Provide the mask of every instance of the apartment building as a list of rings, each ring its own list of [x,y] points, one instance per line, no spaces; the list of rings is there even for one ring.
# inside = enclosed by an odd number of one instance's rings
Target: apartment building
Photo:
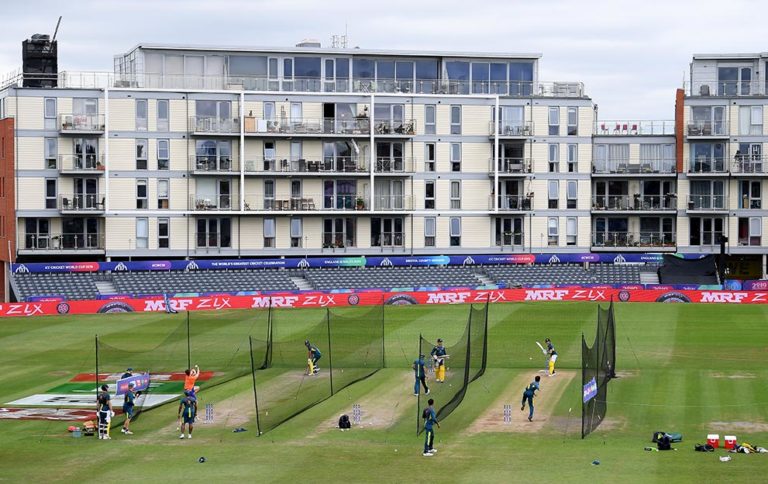
[[[463,252],[558,251],[587,252],[597,245],[591,229],[598,226],[592,182],[594,106],[580,82],[547,82],[539,79],[539,55],[328,49],[311,43],[284,49],[195,47],[143,44],[116,58],[113,73],[58,72],[54,86],[25,87],[23,77],[0,90],[0,117],[12,118],[14,129],[16,251],[19,259],[138,258],[304,255],[459,253]]]

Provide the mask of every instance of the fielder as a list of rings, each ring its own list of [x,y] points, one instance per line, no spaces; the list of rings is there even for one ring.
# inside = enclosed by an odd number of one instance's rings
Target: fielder
[[[200,387],[195,385],[197,379],[198,379],[200,372],[199,366],[195,364],[194,368],[192,368],[185,370],[184,389],[186,391],[190,390],[194,393],[198,392]]]
[[[533,400],[535,396],[535,392],[540,389],[540,376],[537,375],[532,383],[528,385],[524,391],[522,396],[521,411],[524,411],[526,402],[527,401],[529,408],[529,414],[528,418],[529,422],[532,421],[534,410]]]
[[[127,435],[132,435],[133,433],[130,429],[130,423],[134,416],[134,412],[135,400],[138,395],[138,392],[134,392],[135,385],[134,383],[130,383],[127,391],[124,396],[124,401],[122,409],[125,416],[125,420],[121,432]]]
[[[545,338],[545,342],[547,346],[547,354],[549,358],[548,362],[549,370],[548,375],[553,376],[556,374],[555,369],[555,364],[558,356],[556,351],[552,342],[549,338]]]
[[[425,354],[420,354],[418,359],[414,361],[412,366],[414,370],[415,381],[414,390],[414,396],[419,396],[420,384],[423,385],[426,395],[429,395],[430,391],[425,381],[425,360],[424,362]]]
[[[180,402],[178,412],[179,419],[184,418],[180,427],[181,433],[179,438],[184,440],[184,426],[187,425],[187,439],[191,439],[192,437],[193,426],[197,411],[197,401],[189,390],[185,390],[185,397]]]
[[[433,447],[434,441],[434,436],[433,425],[435,425],[439,428],[440,426],[436,418],[436,414],[434,408],[434,400],[430,398],[428,401],[428,406],[423,410],[422,417],[424,420],[425,437],[424,450],[422,455],[426,457],[431,456],[438,451]]]
[[[322,355],[319,349],[315,346],[311,344],[309,340],[305,340],[305,345],[308,351],[308,370],[307,374],[317,375],[319,371],[318,362]]]
[[[111,439],[109,434],[111,419],[115,414],[112,408],[111,397],[108,391],[108,385],[101,385],[101,391],[97,396],[98,435],[99,439],[107,440]]]
[[[443,345],[443,340],[440,338],[437,339],[437,344],[430,353],[434,361],[435,367],[435,381],[442,384],[445,380],[445,359],[447,356],[445,347]]]

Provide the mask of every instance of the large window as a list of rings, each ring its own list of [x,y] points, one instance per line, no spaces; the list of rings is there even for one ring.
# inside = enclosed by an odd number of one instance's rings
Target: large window
[[[375,217],[371,219],[371,247],[402,247],[404,244],[404,232],[403,228],[404,224],[402,217]]]
[[[348,210],[356,208],[357,203],[356,198],[356,182],[353,180],[324,180],[323,209],[346,209]]]
[[[578,182],[575,180],[568,180],[567,183],[567,204],[566,209],[577,209],[578,189]]]
[[[693,209],[697,210],[704,209],[725,209],[724,181],[718,180],[694,180],[690,182],[690,192],[689,209]]]
[[[157,182],[157,209],[169,209],[169,179],[158,179]]]
[[[723,136],[727,134],[726,125],[725,106],[691,106],[691,121],[688,126],[688,136]]]
[[[291,247],[294,248],[302,247],[303,227],[302,219],[299,217],[292,217],[290,220],[290,229]]]
[[[560,162],[559,157],[559,145],[555,143],[550,143],[548,146],[548,168],[549,172],[559,172],[559,166]]]
[[[752,81],[752,71],[751,67],[728,66],[728,67],[718,67],[718,94],[723,96],[749,95],[752,91],[751,87]]]
[[[158,248],[169,248],[170,234],[170,218],[158,218],[157,222],[158,224]]]
[[[148,209],[148,194],[147,179],[136,179],[136,209]]]
[[[524,123],[524,106],[500,106],[498,114],[495,114],[498,124],[498,133],[502,136],[511,136],[530,135],[530,130]]]
[[[436,209],[436,190],[435,188],[436,184],[436,180],[426,180],[425,183],[425,196],[424,209]]]
[[[44,143],[44,149],[45,165],[44,165],[46,169],[57,169],[58,147],[58,138],[45,138]]]
[[[136,170],[144,170],[148,169],[148,139],[136,139]]]
[[[97,168],[98,160],[98,138],[75,138],[73,142],[75,155],[74,166],[77,169],[93,169]]]
[[[763,107],[759,105],[757,106],[741,106],[739,109],[739,134],[742,135],[758,136],[763,134]]]
[[[47,130],[53,130],[57,129],[57,98],[44,98],[44,128]]]
[[[231,246],[231,220],[228,218],[201,218],[197,220],[197,231],[196,235],[197,247],[202,248],[223,248]]]
[[[756,181],[742,180],[739,184],[740,189],[739,194],[739,208],[744,209],[761,209],[761,181]]]
[[[265,248],[275,248],[276,244],[275,245],[276,231],[275,218],[263,218],[263,234],[264,242],[263,244]]]
[[[523,245],[523,217],[506,217],[504,218],[497,218],[494,222],[494,242],[496,246],[518,246]]]
[[[461,172],[462,148],[461,143],[450,143],[450,154],[451,172]]]
[[[50,247],[50,223],[48,218],[25,218],[25,243],[24,247],[27,249],[46,249]]]
[[[457,180],[450,181],[450,209],[455,210],[461,209],[461,181]]]
[[[424,217],[424,231],[425,239],[424,243],[425,247],[435,247],[436,243],[436,217]]]
[[[436,169],[436,143],[425,143],[425,172],[434,172]]]
[[[670,173],[674,171],[676,162],[675,155],[675,145],[670,143],[665,144],[640,144],[640,157],[641,171],[645,173],[653,172],[656,173]]]
[[[567,135],[572,136],[576,136],[578,133],[578,107],[569,107],[567,113]]]
[[[444,63],[445,69],[444,76],[448,81],[448,94],[469,94],[470,68],[470,63],[465,61],[448,61]]]
[[[157,121],[156,130],[159,132],[169,132],[169,100],[157,100]]]
[[[568,217],[566,220],[566,245],[576,245],[577,241],[577,217]]]
[[[323,248],[343,248],[356,246],[356,241],[355,219],[351,217],[338,217],[336,218],[327,218],[323,220]]]
[[[690,152],[691,156],[689,170],[694,173],[702,173],[725,172],[727,167],[725,160],[725,145],[722,143],[690,143]]]
[[[453,105],[450,107],[451,117],[451,135],[460,135],[462,132],[462,113],[461,106],[457,105]]]
[[[146,131],[148,128],[148,101],[145,99],[135,99],[136,113],[136,131]]]
[[[560,111],[559,107],[549,107],[548,116],[548,126],[549,124],[548,134],[551,136],[558,136],[560,133]]]
[[[449,220],[450,247],[461,247],[461,217],[451,217]]]
[[[48,178],[50,179],[45,179],[45,209],[53,209],[57,208],[57,179],[53,178]]]
[[[148,218],[144,217],[139,217],[141,218],[136,218],[136,249],[147,249],[148,247],[149,234],[148,227]]]
[[[430,135],[436,134],[436,105],[425,105],[425,134]]]
[[[196,140],[196,164],[195,169],[205,171],[230,171],[232,167],[232,157],[231,142],[223,140]]]
[[[690,217],[690,246],[709,245],[707,246],[718,245],[723,234],[723,229],[724,223],[722,218],[716,217]]]
[[[738,244],[741,246],[761,246],[762,225],[762,221],[761,217],[746,217],[738,219]]]

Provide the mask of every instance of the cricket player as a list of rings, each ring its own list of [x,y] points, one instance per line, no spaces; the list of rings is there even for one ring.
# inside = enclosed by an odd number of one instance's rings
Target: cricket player
[[[320,350],[315,346],[311,344],[309,340],[305,340],[305,345],[308,351],[308,360],[311,361],[312,367],[312,372],[315,376],[319,372],[318,361],[322,356]]]
[[[195,364],[194,368],[190,368],[185,371],[184,388],[185,391],[190,390],[196,394],[199,390],[199,386],[195,385],[197,379],[198,379],[200,372],[199,366]]]
[[[97,398],[98,435],[99,439],[107,440],[111,439],[109,432],[111,419],[115,414],[112,408],[111,397],[108,391],[108,385],[101,385],[101,392],[98,393]]]
[[[129,368],[126,369],[125,373],[123,373],[120,379],[124,379],[133,376],[133,369],[129,367]]]
[[[192,396],[192,392],[188,390],[185,390],[185,397],[181,399],[179,406],[178,413],[179,420],[183,418],[180,430],[181,430],[180,439],[184,439],[184,426],[187,425],[187,439],[191,439],[191,435],[193,430],[193,426],[197,411],[197,400]]]
[[[433,347],[432,351],[430,353],[434,361],[436,370],[435,381],[442,384],[445,380],[445,364],[446,350],[443,345],[443,341],[440,337],[437,340],[437,345]]]
[[[413,366],[415,379],[414,392],[414,396],[419,396],[420,384],[423,385],[426,395],[429,395],[430,391],[425,381],[425,360],[424,362],[425,354],[420,354],[418,359],[414,361]]]
[[[534,410],[533,400],[535,396],[535,392],[540,389],[540,376],[537,375],[532,383],[528,385],[524,391],[522,398],[521,411],[525,410],[526,400],[528,403],[529,409],[529,413],[528,420],[532,421]]]
[[[122,409],[126,417],[122,428],[121,432],[127,435],[132,435],[133,433],[130,429],[131,418],[132,419],[134,415],[134,410],[135,400],[137,396],[137,392],[134,392],[135,385],[132,381],[128,386],[128,390],[124,396],[124,401]]]
[[[434,434],[433,425],[435,425],[439,428],[440,426],[436,418],[436,414],[434,408],[434,400],[430,398],[428,401],[428,406],[423,411],[422,416],[425,421],[424,425],[425,433],[425,439],[423,455],[426,457],[431,456],[438,451],[433,447],[434,441]]]
[[[544,340],[547,346],[548,364],[549,368],[548,376],[553,376],[556,374],[555,369],[555,364],[558,356],[556,351],[552,342],[548,337]]]

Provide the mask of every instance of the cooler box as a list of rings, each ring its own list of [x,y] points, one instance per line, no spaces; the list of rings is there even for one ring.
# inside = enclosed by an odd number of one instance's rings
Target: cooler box
[[[735,448],[737,440],[736,436],[730,436],[726,435],[724,438],[724,448],[729,450]]]
[[[707,444],[708,444],[714,448],[719,448],[720,440],[719,434],[708,434],[707,437]]]

